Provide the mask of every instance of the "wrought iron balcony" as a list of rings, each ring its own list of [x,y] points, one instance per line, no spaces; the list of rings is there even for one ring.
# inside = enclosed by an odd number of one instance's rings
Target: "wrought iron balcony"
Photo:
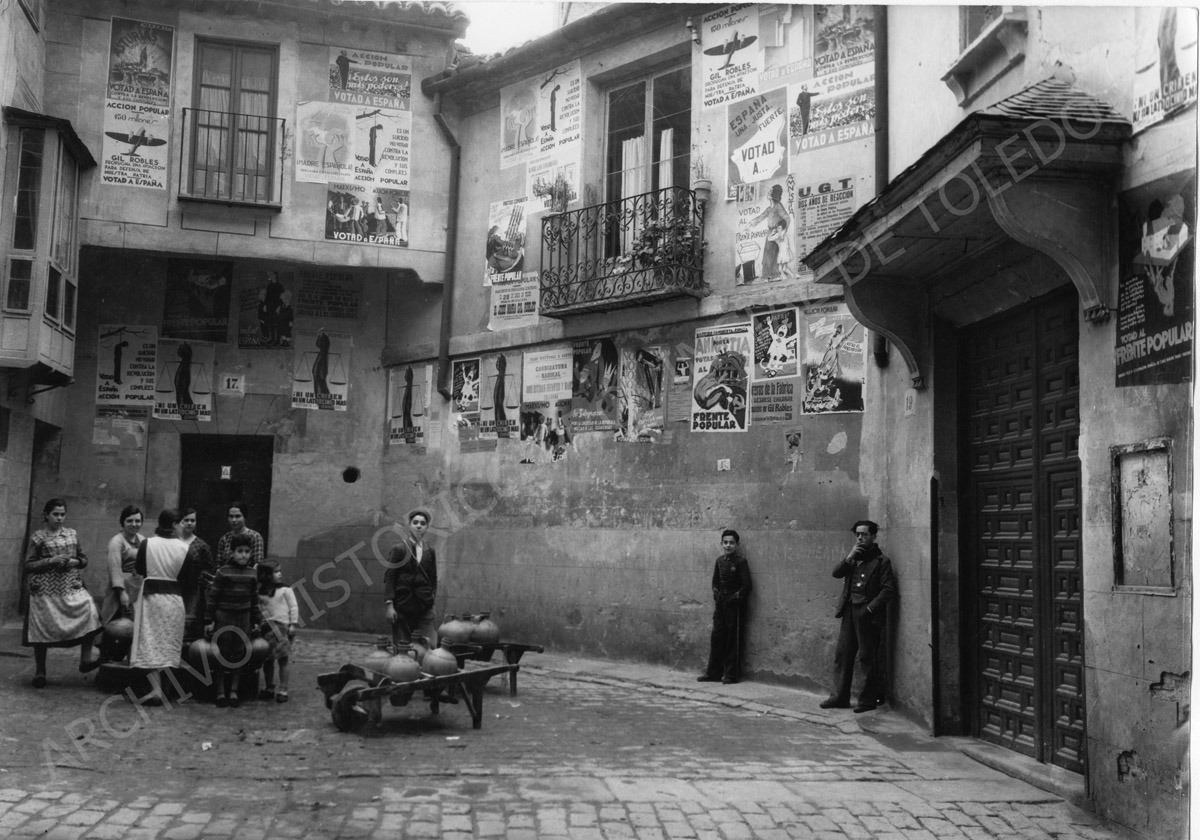
[[[280,118],[197,109],[184,108],[183,113],[184,148],[180,160],[179,195],[180,199],[281,209],[282,173],[282,146],[286,121]]]
[[[541,314],[554,317],[654,303],[683,296],[702,297],[707,292],[703,277],[704,214],[691,189],[670,188],[548,216],[542,219],[542,255],[540,283]]]

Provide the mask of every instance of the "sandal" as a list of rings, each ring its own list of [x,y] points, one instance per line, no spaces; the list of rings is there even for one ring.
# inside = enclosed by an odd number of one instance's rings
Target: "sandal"
[[[286,703],[288,700],[288,694],[285,690],[280,692],[276,693],[275,698],[276,703],[279,704]]]
[[[276,692],[274,687],[270,686],[259,692],[258,697],[259,700],[264,700],[269,701],[276,698]]]
[[[215,706],[219,708],[223,708],[229,706],[229,699],[224,696],[218,696],[215,700]]]
[[[229,695],[228,702],[229,706],[235,708],[240,707],[241,703],[240,699],[236,692]]]

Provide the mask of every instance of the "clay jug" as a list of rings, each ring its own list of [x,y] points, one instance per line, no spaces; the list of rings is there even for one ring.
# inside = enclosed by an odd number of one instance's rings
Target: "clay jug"
[[[214,660],[214,645],[206,639],[200,638],[193,641],[188,648],[186,656],[188,662],[197,673],[208,673]]]
[[[376,648],[369,653],[365,658],[362,665],[366,670],[382,673],[385,665],[391,657],[390,644],[387,637],[379,637]]]
[[[383,668],[383,674],[394,683],[412,682],[420,678],[421,674],[420,667],[413,656],[410,646],[402,644],[398,646],[397,653],[388,660]]]
[[[414,636],[410,643],[414,658],[419,664],[423,662],[430,650],[429,640],[422,636]]]
[[[456,657],[448,648],[449,641],[443,639],[440,647],[431,650],[426,656],[422,668],[424,672],[433,676],[440,676],[456,674],[459,670]]]
[[[478,617],[478,623],[474,626],[470,638],[471,643],[489,646],[498,644],[500,639],[500,631],[498,625],[490,619],[490,613],[481,613]]]
[[[133,636],[134,625],[132,620],[124,616],[119,616],[108,623],[104,629],[105,635],[111,642],[120,643],[131,643]]]
[[[447,615],[445,621],[438,629],[438,636],[451,642],[460,644],[468,642],[473,628],[472,624],[453,615]]]

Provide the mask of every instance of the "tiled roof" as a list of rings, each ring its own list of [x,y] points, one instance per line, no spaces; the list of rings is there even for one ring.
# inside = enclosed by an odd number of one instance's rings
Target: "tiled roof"
[[[1074,87],[1066,81],[1051,77],[1030,85],[1017,93],[979,112],[984,115],[1021,119],[1062,119],[1097,122],[1129,122],[1104,101]]]
[[[393,7],[402,11],[413,11],[433,15],[440,14],[448,18],[468,18],[467,14],[457,3],[449,2],[434,2],[430,0],[330,0],[332,5],[370,5],[380,8]]]

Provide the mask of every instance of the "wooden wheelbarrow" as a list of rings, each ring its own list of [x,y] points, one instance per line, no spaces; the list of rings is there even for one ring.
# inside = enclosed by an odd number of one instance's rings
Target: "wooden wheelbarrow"
[[[515,675],[519,665],[508,665],[466,669],[450,675],[424,677],[414,681],[397,683],[378,673],[354,664],[345,664],[337,672],[318,675],[318,688],[325,694],[325,706],[331,710],[333,722],[342,732],[358,732],[369,723],[380,724],[382,717],[382,700],[386,697],[393,706],[406,706],[416,693],[422,693],[430,705],[431,714],[438,714],[442,703],[458,704],[460,698],[471,716],[473,729],[482,727],[483,688],[492,677],[501,674]]]
[[[448,648],[455,656],[461,670],[467,660],[490,663],[497,649],[502,651],[506,664],[512,666],[518,665],[524,653],[529,652],[543,653],[545,649],[543,645],[504,641],[491,644],[467,643],[451,643]],[[515,666],[509,673],[509,682],[510,696],[517,695],[517,670]]]

